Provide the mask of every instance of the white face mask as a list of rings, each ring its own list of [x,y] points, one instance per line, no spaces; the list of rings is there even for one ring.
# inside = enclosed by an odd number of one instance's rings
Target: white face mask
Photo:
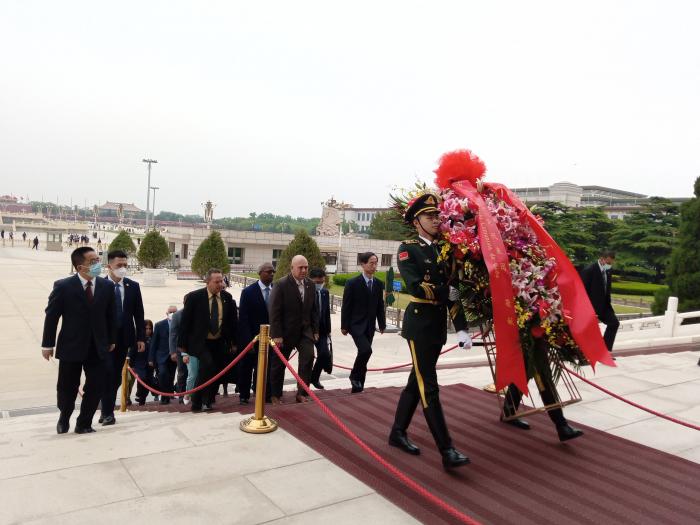
[[[612,267],[612,265],[608,264],[603,264],[601,267],[603,271],[607,271],[611,269]]]
[[[113,273],[117,278],[122,279],[127,276],[128,270],[126,267],[121,267],[116,269],[115,270],[114,268]]]
[[[172,319],[173,313],[168,312],[166,315],[167,319],[170,320]]]

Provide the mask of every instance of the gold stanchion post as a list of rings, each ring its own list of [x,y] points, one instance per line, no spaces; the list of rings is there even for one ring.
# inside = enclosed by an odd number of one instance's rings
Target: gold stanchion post
[[[240,427],[244,432],[253,433],[268,433],[277,429],[278,425],[276,421],[264,415],[264,407],[266,391],[266,382],[268,361],[267,356],[267,351],[270,343],[269,332],[269,325],[261,325],[258,340],[258,358],[256,380],[255,405],[255,415],[245,419],[240,423]]]
[[[128,375],[129,357],[127,357],[123,366],[122,370],[121,395],[120,412],[127,412],[127,404],[128,382]]]

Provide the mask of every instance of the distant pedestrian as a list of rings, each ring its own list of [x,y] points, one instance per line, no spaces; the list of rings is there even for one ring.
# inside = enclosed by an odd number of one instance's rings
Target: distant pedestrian
[[[23,241],[26,241],[27,237],[26,231],[25,233],[24,231],[22,235]]]
[[[38,236],[34,236],[36,237],[33,240],[33,249],[37,250],[38,252],[39,240]]]

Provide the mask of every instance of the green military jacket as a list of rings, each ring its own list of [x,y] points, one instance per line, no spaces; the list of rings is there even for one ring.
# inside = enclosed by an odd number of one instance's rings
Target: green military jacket
[[[402,328],[402,337],[421,343],[443,345],[446,341],[448,308],[455,330],[462,330],[468,327],[461,303],[449,301],[448,268],[443,264],[437,262],[438,248],[420,239],[403,241],[398,250],[398,270],[405,283],[408,294],[415,299],[406,307]]]

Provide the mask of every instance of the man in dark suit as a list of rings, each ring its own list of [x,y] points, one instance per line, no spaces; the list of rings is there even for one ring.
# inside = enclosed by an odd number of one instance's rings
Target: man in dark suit
[[[269,324],[269,317],[268,306],[272,289],[275,270],[271,263],[267,262],[260,265],[258,270],[259,280],[243,289],[240,296],[239,313],[239,348],[244,349],[258,334],[262,324]],[[239,362],[238,381],[240,404],[249,404],[253,375],[257,372],[257,345]],[[271,395],[267,391],[266,396]]]
[[[373,252],[364,252],[358,257],[362,272],[359,276],[349,279],[346,283],[343,295],[343,301],[341,313],[341,333],[344,335],[351,334],[358,351],[350,377],[353,394],[363,391],[367,369],[367,365],[372,353],[372,343],[377,323],[381,335],[386,328],[383,291],[383,283],[374,277],[379,259]]]
[[[156,323],[154,327],[154,332],[150,342],[149,351],[149,365],[156,368],[157,372],[159,388],[162,392],[166,392],[170,393],[174,392],[174,386],[175,374],[177,367],[177,354],[171,353],[170,346],[170,325],[173,315],[177,310],[176,306],[170,305],[166,312],[166,318]],[[160,401],[161,405],[169,404],[171,400],[171,396],[161,396]]]
[[[293,349],[297,348],[299,361],[298,370],[299,376],[306,384],[310,383],[314,353],[314,342],[318,340],[319,324],[319,315],[314,283],[307,277],[308,269],[308,260],[302,255],[295,255],[291,262],[291,273],[276,282],[270,300],[270,335],[287,360]],[[272,354],[270,379],[271,399],[272,404],[281,404],[285,371],[286,367],[276,354]],[[303,389],[299,384],[295,400],[299,403],[309,401]]]
[[[611,301],[612,268],[615,258],[615,252],[604,249],[596,262],[584,268],[581,272],[581,277],[591,303],[600,322],[606,325],[606,329],[604,335],[604,340],[609,351],[612,352],[615,338],[620,324],[612,306]]]
[[[69,419],[74,409],[82,372],[84,371],[86,379],[79,415],[76,422],[75,432],[80,434],[93,432],[92,420],[104,388],[104,373],[103,362],[114,348],[116,340],[114,286],[99,276],[102,270],[99,256],[91,247],[80,247],[71,253],[71,262],[77,273],[72,276],[55,282],[48,301],[42,339],[42,355],[48,361],[54,354],[54,345],[59,365],[57,388],[57,403],[60,413],[56,429],[59,434],[69,431]],[[62,319],[62,326],[56,343],[56,332],[59,319]]]
[[[105,387],[101,403],[101,415],[99,422],[106,426],[115,424],[114,410],[116,395],[122,379],[122,370],[128,352],[134,348],[139,352],[145,352],[145,335],[144,310],[140,288],[138,283],[126,277],[128,269],[128,261],[127,254],[120,250],[114,250],[108,253],[108,282],[114,286],[117,339],[116,347],[105,361]]]
[[[237,331],[237,306],[231,295],[224,290],[225,286],[221,270],[212,268],[207,273],[205,279],[206,287],[192,292],[187,297],[184,306],[178,338],[178,346],[186,354],[197,357],[199,361],[199,372],[196,380],[195,387],[208,381],[224,368],[230,360],[230,355],[236,351]],[[219,383],[217,382],[191,395],[191,408],[193,412],[210,411],[214,402]]]
[[[317,355],[312,371],[311,380],[311,384],[317,389],[325,389],[320,382],[320,375],[322,370],[330,371],[332,364],[330,349],[331,318],[330,315],[330,295],[328,290],[324,288],[326,276],[325,270],[318,268],[312,268],[309,273],[310,278],[314,282],[316,289],[316,297],[319,307],[319,336],[315,344]]]

